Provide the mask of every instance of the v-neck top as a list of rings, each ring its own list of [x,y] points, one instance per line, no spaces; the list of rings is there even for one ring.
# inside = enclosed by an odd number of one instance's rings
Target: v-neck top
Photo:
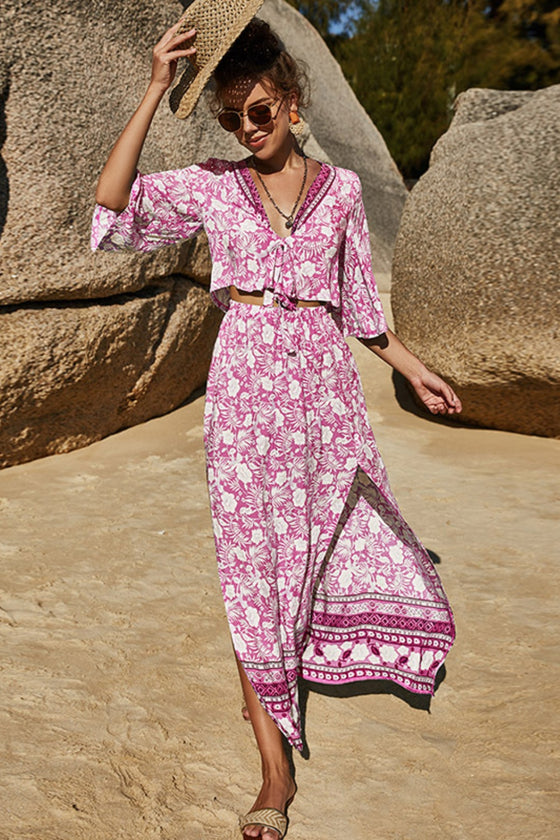
[[[310,204],[329,178],[329,167],[325,164],[321,162],[319,171],[309,186],[303,200],[294,217],[292,227],[288,236],[294,232],[298,225],[301,218],[308,212],[308,208]],[[248,163],[247,159],[240,161],[239,173],[242,179],[242,187],[246,187],[256,209],[260,214],[264,221],[271,227],[269,218],[255,180],[252,175]],[[271,228],[272,233],[280,238],[286,238],[288,237],[281,237]]]
[[[215,303],[225,311],[229,306],[230,285],[247,292],[268,290],[281,298],[324,301],[329,304],[336,322],[345,336],[374,337],[386,331],[387,326],[372,272],[370,242],[359,178],[354,172],[324,163],[308,190],[288,236],[280,237],[272,228],[246,160],[235,162],[213,158],[182,169],[150,174],[137,174],[132,186],[128,205],[120,214],[97,204],[93,215],[91,249],[148,251],[196,236],[203,228],[207,233],[212,262],[210,292]]]

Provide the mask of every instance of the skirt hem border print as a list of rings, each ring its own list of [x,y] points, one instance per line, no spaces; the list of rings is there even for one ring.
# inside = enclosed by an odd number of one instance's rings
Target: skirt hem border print
[[[385,678],[417,694],[433,694],[436,676],[454,640],[453,615],[432,560],[402,516],[394,499],[369,421],[358,371],[349,347],[325,307],[288,309],[232,302],[222,322],[209,371],[204,420],[208,483],[220,581],[235,652],[264,708],[293,746],[302,749],[297,679],[333,685]]]

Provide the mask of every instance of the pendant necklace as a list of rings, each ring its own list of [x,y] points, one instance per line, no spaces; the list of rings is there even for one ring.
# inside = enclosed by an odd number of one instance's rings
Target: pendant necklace
[[[286,214],[278,207],[255,165],[255,172],[268,198],[273,206],[284,219],[286,228],[291,229],[294,223],[295,213],[303,192],[307,179],[308,169],[307,158],[305,154],[303,154],[304,169],[303,180],[298,195],[290,213]]]

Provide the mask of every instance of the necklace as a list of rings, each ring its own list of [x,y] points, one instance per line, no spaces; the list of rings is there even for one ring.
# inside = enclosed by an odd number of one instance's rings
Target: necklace
[[[289,214],[284,213],[278,206],[274,200],[261,175],[255,165],[255,172],[267,196],[271,203],[277,211],[285,220],[285,226],[288,230],[292,228],[294,221],[295,213],[303,192],[307,179],[308,169],[307,158],[305,154],[303,154],[304,168],[304,173],[302,183],[296,200]]]

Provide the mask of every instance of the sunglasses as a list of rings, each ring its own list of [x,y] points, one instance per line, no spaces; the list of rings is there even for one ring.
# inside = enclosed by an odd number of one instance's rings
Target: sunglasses
[[[219,124],[228,132],[237,132],[241,127],[245,114],[254,125],[259,127],[267,125],[277,117],[279,111],[279,107],[274,116],[272,112],[272,106],[278,102],[284,101],[276,99],[271,104],[262,103],[256,104],[248,108],[247,111],[238,111],[231,109],[223,109],[217,116]]]

